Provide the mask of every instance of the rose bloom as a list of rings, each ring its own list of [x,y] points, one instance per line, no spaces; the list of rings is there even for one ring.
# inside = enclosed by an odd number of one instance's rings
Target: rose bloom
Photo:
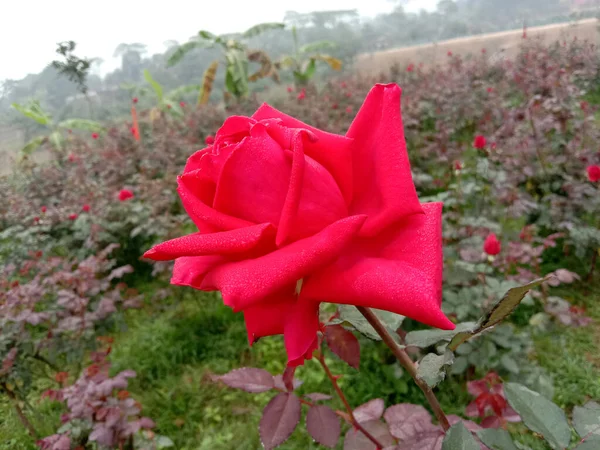
[[[303,100],[306,96],[306,90],[307,89],[303,88],[302,89],[298,95],[297,94],[297,99],[299,100]]]
[[[125,201],[134,197],[134,195],[132,191],[127,189],[123,189],[119,192],[118,197],[121,202]]]
[[[587,167],[587,169],[588,179],[592,182],[596,182],[600,181],[600,166],[596,165],[594,165]]]
[[[85,212],[89,212],[90,210],[91,209],[89,204],[85,204],[82,206],[82,210]]]
[[[486,145],[486,138],[482,135],[476,135],[474,139],[473,146],[477,149],[484,149]]]
[[[70,220],[73,221],[77,219],[78,215],[75,213],[73,213],[68,216],[69,221]]]
[[[41,208],[41,212],[44,213],[48,212],[47,211],[47,207],[46,206],[42,206]]]
[[[490,233],[487,237],[484,242],[483,248],[485,253],[493,256],[499,254],[501,250],[501,244],[494,233]]]
[[[94,140],[95,138],[95,140],[99,138],[99,134],[94,132],[95,133],[91,133],[93,134],[91,135]]]
[[[396,84],[375,86],[370,92],[345,136],[332,134],[316,129],[265,104],[250,117],[235,116],[228,118],[216,134],[214,145],[192,154],[178,180],[178,189],[183,205],[199,232],[164,242],[147,251],[144,257],[158,261],[175,260],[171,283],[208,291],[221,291],[224,303],[244,315],[250,344],[265,336],[283,334],[290,366],[300,365],[317,347],[320,302],[328,302],[377,308],[404,315],[440,329],[453,329],[454,325],[441,311],[442,256],[441,203],[420,203],[412,180],[401,118],[400,104],[401,90]]]

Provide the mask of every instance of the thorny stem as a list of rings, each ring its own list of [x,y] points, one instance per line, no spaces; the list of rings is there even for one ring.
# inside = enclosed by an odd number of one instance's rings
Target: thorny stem
[[[345,420],[350,423],[352,423],[352,420],[350,416],[345,412],[339,410],[335,410],[334,413]],[[298,397],[300,402],[305,405],[309,407],[313,407],[317,405],[316,404],[312,402],[301,397]],[[287,390],[279,388],[275,388],[277,391],[282,392],[288,392]]]
[[[344,405],[350,420],[349,422],[374,444],[375,444],[378,450],[381,450],[385,447],[356,420],[351,407],[348,401],[340,387],[337,381],[337,377],[333,375],[326,363],[323,354],[319,352],[320,353],[316,353],[316,358],[323,368],[327,376],[330,380],[337,394]]]
[[[3,384],[3,389],[6,393],[20,421],[34,439],[38,437],[37,433],[35,429],[31,423],[22,410],[14,393],[10,390]]]
[[[423,392],[435,415],[439,423],[446,432],[450,427],[448,420],[440,404],[432,390],[426,383],[417,377],[417,368],[405,350],[400,347],[383,324],[371,309],[364,307],[357,306],[357,308],[375,330],[396,357],[400,363],[411,376],[415,382]]]
[[[539,160],[541,165],[542,170],[544,173],[544,175],[548,175],[547,173],[545,160],[540,149],[539,144],[538,134],[533,117],[532,111],[530,106],[527,111],[528,111],[529,121],[531,127],[534,140],[535,149]]]

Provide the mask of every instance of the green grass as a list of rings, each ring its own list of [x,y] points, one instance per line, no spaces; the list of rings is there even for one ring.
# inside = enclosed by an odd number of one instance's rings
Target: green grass
[[[257,429],[262,409],[273,393],[251,394],[223,387],[211,381],[210,374],[223,373],[240,366],[262,367],[275,374],[284,371],[285,353],[281,337],[266,338],[248,348],[242,314],[234,314],[216,296],[177,287],[173,292],[176,296],[127,313],[127,329],[117,333],[111,358],[114,371],[133,368],[139,375],[130,382],[130,392],[144,407],[143,413],[157,421],[156,432],[169,436],[180,450],[229,449],[252,450],[261,448]],[[600,359],[598,349],[600,329],[597,323],[584,328],[556,327],[535,335],[535,358],[554,378],[556,403],[568,409],[591,398],[600,399]],[[362,340],[360,372],[350,368],[333,357],[328,358],[333,371],[343,375],[339,382],[354,407],[375,397],[384,398],[387,405],[403,402],[423,403],[422,393],[401,370],[387,349],[380,343]],[[8,405],[0,403],[0,450],[27,450],[35,448],[33,441],[25,434]],[[470,398],[464,388],[465,378],[453,377],[442,384],[437,396],[447,414],[462,414]],[[567,287],[554,291],[578,305],[587,306],[589,314],[600,322],[600,284],[594,286]],[[329,383],[317,363],[308,360],[296,373],[304,382],[299,392],[332,392]],[[282,448],[292,450],[320,448],[306,434],[303,420],[292,437]],[[528,433],[519,439],[535,450],[545,448],[543,442]],[[58,415],[57,407],[45,401],[42,405],[43,414],[55,420]],[[150,283],[144,290],[150,291],[161,286]],[[342,408],[337,399],[332,406]],[[44,421],[35,423],[44,427]]]

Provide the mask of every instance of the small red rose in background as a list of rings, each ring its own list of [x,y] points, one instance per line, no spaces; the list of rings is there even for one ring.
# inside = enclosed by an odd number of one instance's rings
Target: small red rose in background
[[[345,93],[345,95],[347,98],[351,98],[352,97],[352,93],[348,91],[348,92]]]
[[[486,48],[482,48],[481,51],[482,54],[485,54],[487,52]]]
[[[414,63],[413,65],[412,63],[408,65],[406,70],[408,71],[406,72],[413,72],[414,70]]]
[[[78,215],[75,213],[73,213],[68,216],[69,221],[70,220],[73,221],[77,219]]]
[[[455,161],[454,164],[454,169],[458,171],[462,170],[463,169],[463,165],[462,162],[458,161]]]
[[[501,244],[497,237],[494,233],[490,233],[487,237],[484,242],[483,248],[484,252],[488,254],[493,256],[499,254],[501,250]]]
[[[342,83],[341,81],[341,85],[340,83],[341,88],[345,89],[347,88],[347,84],[344,80]]]
[[[36,225],[40,220],[41,219],[37,216],[35,216],[33,220]]]
[[[328,133],[305,124],[265,104],[250,117],[229,117],[215,135],[215,144],[192,154],[178,180],[178,192],[186,211],[200,231],[165,242],[147,251],[144,257],[158,261],[175,260],[172,283],[207,291],[220,291],[225,304],[244,315],[250,344],[265,336],[283,334],[290,366],[297,366],[311,356],[317,345],[320,302],[366,306],[394,312],[442,329],[454,329],[454,325],[441,310],[442,256],[441,203],[420,203],[412,179],[400,111],[401,90],[396,84],[374,86],[368,95],[345,136]]]
[[[205,139],[205,144],[207,145],[213,145],[215,140],[213,135],[207,135]]]
[[[303,88],[302,89],[298,95],[297,98],[299,100],[303,100],[306,96],[306,90],[307,89]]]
[[[510,407],[504,395],[503,385],[499,376],[494,372],[489,372],[483,379],[472,381],[467,383],[467,391],[477,398],[466,407],[466,415],[470,417],[478,417],[482,418],[481,426],[485,428],[506,428],[507,422],[520,422],[521,419],[517,412]]]
[[[491,87],[488,87],[487,90],[488,93],[491,93],[495,90]]]
[[[600,181],[600,166],[597,165],[587,166],[587,171],[588,179],[592,182],[596,182]]]
[[[293,92],[293,88],[292,86],[288,86],[287,88],[287,92],[289,93]]]
[[[127,189],[123,189],[119,192],[118,197],[121,202],[125,201],[134,197],[134,195],[132,191]]]
[[[95,140],[97,140],[99,138],[99,134],[95,132],[93,133],[92,133],[91,137]]]
[[[475,136],[473,144],[474,148],[479,149],[484,149],[486,145],[486,140],[485,136],[481,135],[476,135],[478,136]]]
[[[45,214],[47,212],[47,208],[46,206],[42,206],[41,208],[41,212]]]
[[[85,204],[82,206],[82,210],[85,212],[89,212],[90,210],[91,209],[89,204]]]
[[[347,106],[346,109],[346,113],[351,114],[353,112],[353,108],[351,106]]]
[[[452,51],[448,51],[447,54],[448,57],[452,57],[453,55]]]
[[[68,161],[71,162],[75,162],[77,158],[76,157],[73,153],[70,153],[68,156]]]
[[[184,101],[181,101],[179,104],[181,108],[184,108],[186,104]]]
[[[333,104],[332,105],[332,109],[337,110],[339,107],[340,106],[336,103],[335,103]]]
[[[138,98],[136,97],[135,96],[132,100],[133,103],[136,104],[138,103]]]

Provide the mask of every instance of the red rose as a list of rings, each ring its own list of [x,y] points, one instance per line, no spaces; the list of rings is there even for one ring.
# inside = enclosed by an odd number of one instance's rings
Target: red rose
[[[136,97],[135,96],[132,100],[134,104],[137,104],[138,102],[138,98]]]
[[[486,145],[486,139],[485,137],[481,135],[477,135],[476,137],[475,135],[473,146],[477,149],[484,149]]]
[[[592,165],[592,166],[587,167],[587,171],[588,177],[591,182],[596,182],[600,181],[600,166],[596,165]]]
[[[299,100],[303,100],[306,96],[306,91],[304,87],[297,96],[298,101]]]
[[[73,221],[77,219],[78,215],[75,213],[73,213],[68,216],[69,220]]]
[[[82,206],[82,210],[85,212],[89,212],[90,210],[90,206],[89,204],[85,204]]]
[[[42,206],[41,208],[41,212],[44,213],[48,212],[47,211],[47,207],[46,206]]]
[[[293,92],[293,87],[289,86],[287,88],[287,92],[289,93]]]
[[[205,144],[208,145],[212,145],[214,142],[214,136],[210,135],[207,135],[205,139]]]
[[[352,107],[353,106],[347,106],[346,109],[346,113],[351,114],[353,110]]]
[[[496,255],[500,253],[501,249],[501,244],[494,233],[490,233],[487,237],[484,242],[483,248],[485,253],[489,255]]]
[[[180,105],[181,108],[184,108],[186,104],[184,101],[180,101],[179,105]]]
[[[134,196],[133,192],[127,189],[123,189],[119,192],[118,197],[121,202],[125,201],[134,197]]]
[[[453,55],[452,51],[448,51],[447,54],[448,57],[452,57]]]
[[[99,138],[99,134],[94,132],[95,133],[91,133],[93,134],[91,135],[94,140],[97,140]]]
[[[326,302],[359,305],[392,311],[443,329],[455,328],[440,309],[442,273],[441,203],[420,204],[412,180],[400,112],[400,87],[391,84],[374,86],[345,136],[323,132],[282,113],[265,104],[251,117],[234,116],[227,119],[216,135],[214,145],[192,154],[178,180],[178,191],[186,210],[200,231],[157,245],[143,256],[159,261],[176,259],[171,283],[208,291],[221,291],[224,304],[244,313],[250,343],[263,336],[284,334],[289,365],[300,365],[316,349],[319,303]]]

